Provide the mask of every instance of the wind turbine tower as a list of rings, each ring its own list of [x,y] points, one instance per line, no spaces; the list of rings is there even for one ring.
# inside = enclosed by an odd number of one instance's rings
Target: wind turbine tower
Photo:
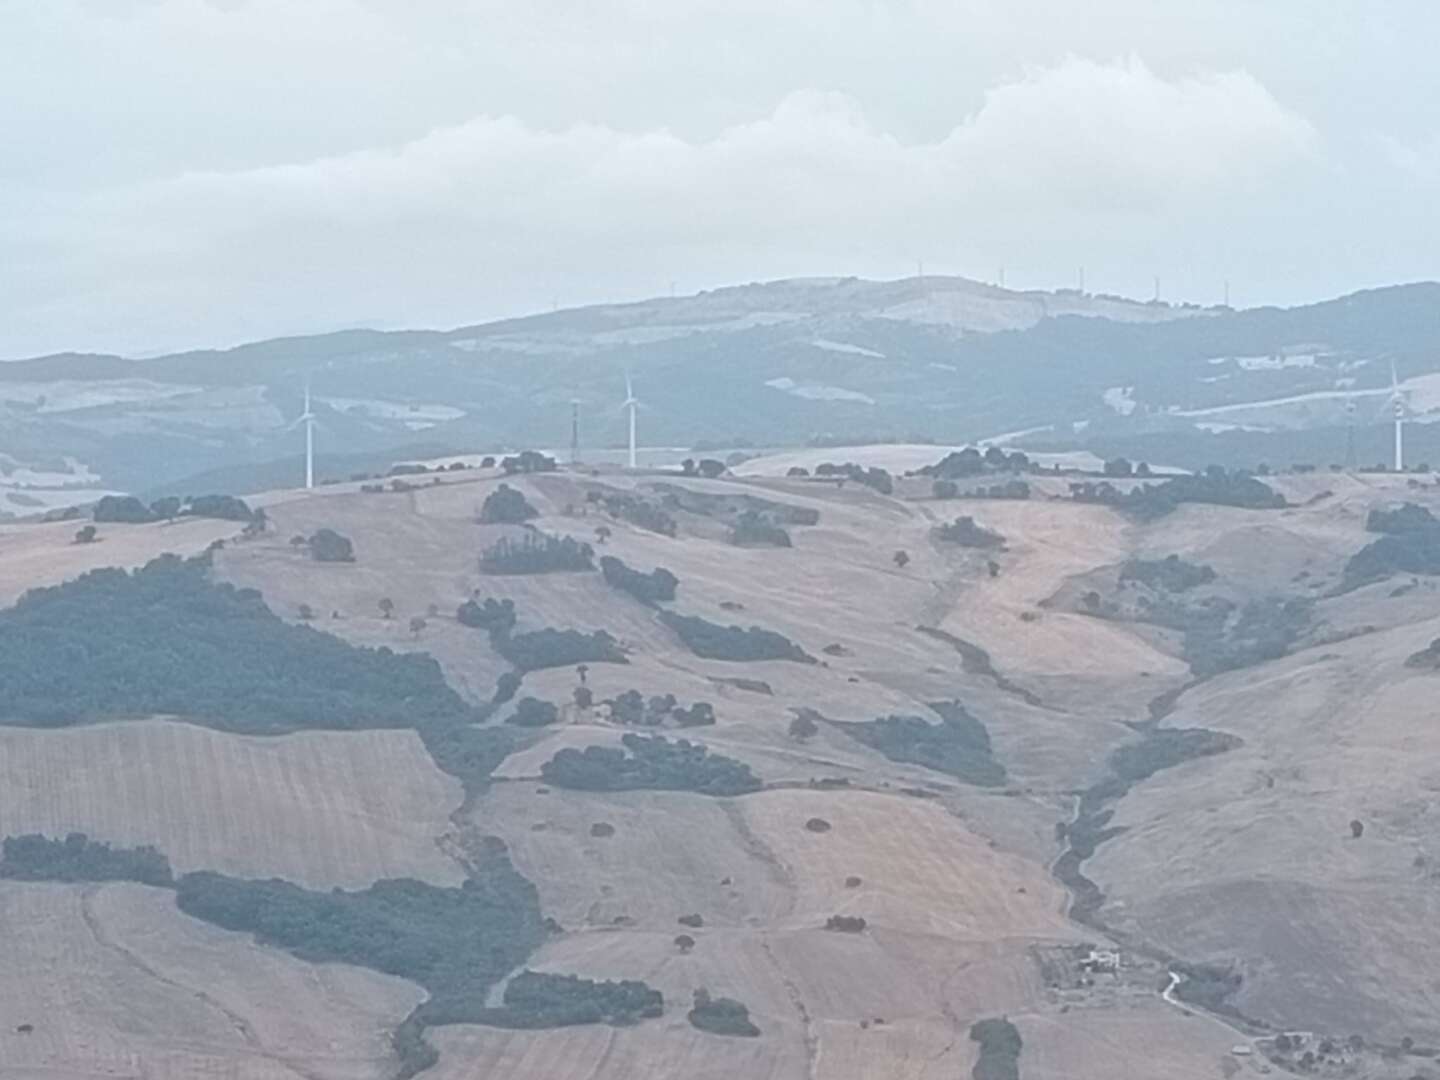
[[[577,464],[580,459],[580,408],[581,402],[577,399],[572,399],[571,404],[571,464]]]
[[[1401,391],[1395,366],[1393,359],[1391,363],[1392,375],[1392,390],[1391,401],[1394,417],[1394,471],[1399,472],[1404,472],[1403,441],[1404,422],[1406,414],[1406,404],[1404,395]]]
[[[1345,464],[1347,469],[1352,470],[1356,467],[1355,428],[1355,416],[1358,408],[1353,396],[1347,400],[1345,408],[1346,414],[1346,453]]]
[[[305,486],[307,490],[314,488],[314,427],[316,419],[311,407],[311,397],[309,383],[307,379],[304,392],[304,411],[295,423],[295,426],[304,425],[306,437],[305,464]]]
[[[640,403],[635,396],[630,375],[626,373],[626,399],[621,406],[629,412],[628,467],[633,470],[637,468],[637,413]]]

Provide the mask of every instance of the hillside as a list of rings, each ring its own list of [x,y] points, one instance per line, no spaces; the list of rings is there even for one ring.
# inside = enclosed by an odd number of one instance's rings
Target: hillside
[[[0,980],[0,1076],[299,1076],[637,1080],[674,1076],[921,1080],[977,1075],[1004,1056],[1026,1080],[1242,1077],[1309,1064],[1310,1076],[1436,1077],[1435,742],[1425,722],[1436,664],[1414,657],[1440,636],[1436,578],[1407,572],[1364,583],[1347,574],[1372,510],[1410,501],[1440,513],[1440,489],[1426,478],[1325,472],[1268,477],[1277,506],[1255,510],[1193,499],[1249,496],[1243,482],[1120,481],[1128,502],[1076,501],[1069,476],[1027,472],[1028,498],[937,497],[909,447],[870,447],[865,466],[895,469],[888,494],[866,482],[789,475],[795,455],[749,461],[743,477],[590,468],[504,477],[494,469],[449,470],[376,492],[356,482],[259,494],[264,530],[213,520],[100,525],[95,543],[74,543],[74,522],[0,524],[0,642],[45,641],[42,661],[0,650],[0,925],[26,928]],[[478,520],[503,482],[535,513],[524,525]],[[354,561],[318,562],[302,539],[328,527],[352,541]],[[537,554],[534,532],[583,540],[586,552]],[[745,1007],[695,1008],[697,990]]]
[[[579,404],[582,448],[589,461],[616,461],[627,434],[619,408],[628,371],[646,408],[640,427],[645,462],[672,465],[696,446],[727,451],[812,442],[830,445],[900,439],[953,443],[990,439],[1061,451],[1084,450],[1184,466],[1346,462],[1347,426],[1353,426],[1358,463],[1389,460],[1390,364],[1394,362],[1412,415],[1411,461],[1440,460],[1436,426],[1440,285],[1400,285],[1294,309],[1232,310],[1134,301],[1067,290],[1022,293],[959,278],[925,277],[883,282],[830,278],[784,280],[632,303],[567,310],[444,331],[356,331],[269,341],[139,360],[70,354],[0,363],[0,514],[25,516],[117,491],[180,495],[196,490],[251,492],[287,486],[301,476],[303,386],[314,387],[320,475],[337,478],[384,469],[395,460],[520,445],[569,446],[572,402]]]

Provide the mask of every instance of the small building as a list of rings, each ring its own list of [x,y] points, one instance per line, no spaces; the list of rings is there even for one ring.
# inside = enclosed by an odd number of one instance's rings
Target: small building
[[[1087,955],[1080,963],[1080,969],[1095,973],[1116,973],[1120,966],[1120,955],[1118,951],[1092,948]]]

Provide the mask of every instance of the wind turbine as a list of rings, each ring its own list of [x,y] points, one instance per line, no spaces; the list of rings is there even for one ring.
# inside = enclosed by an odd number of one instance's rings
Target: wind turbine
[[[637,412],[641,403],[635,396],[630,375],[627,371],[625,378],[626,386],[626,399],[622,404],[621,409],[628,409],[629,414],[628,467],[633,470],[637,468]]]
[[[1404,420],[1407,414],[1407,405],[1405,395],[1401,390],[1395,364],[1392,359],[1391,363],[1392,385],[1392,393],[1390,399],[1394,417],[1394,471],[1404,472],[1403,441]]]
[[[305,465],[305,489],[314,489],[314,428],[316,417],[311,408],[310,386],[307,379],[304,391],[304,409],[302,415],[291,425],[292,429],[303,424],[305,428],[306,440]]]

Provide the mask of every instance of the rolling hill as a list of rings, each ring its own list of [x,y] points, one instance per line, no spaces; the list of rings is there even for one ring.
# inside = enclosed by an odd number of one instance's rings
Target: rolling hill
[[[0,979],[0,1076],[400,1077],[627,1080],[676,1076],[840,1079],[1018,1075],[1028,1080],[1248,1076],[1271,1070],[1402,1079],[1440,1075],[1436,1002],[1434,665],[1439,579],[1399,568],[1377,581],[1347,573],[1374,509],[1410,502],[1440,512],[1440,489],[1426,477],[1328,472],[1268,476],[1269,508],[1222,505],[1230,488],[1127,479],[1112,503],[1074,498],[1077,476],[1029,470],[1026,498],[984,498],[973,481],[940,498],[907,447],[867,447],[867,465],[897,468],[889,493],[857,481],[789,474],[795,455],[746,462],[744,477],[591,467],[505,477],[486,467],[437,472],[377,491],[353,482],[255,495],[264,528],[211,520],[99,525],[95,543],[74,543],[75,522],[0,524],[0,631],[56,634],[40,674],[0,651],[0,923],[17,946]],[[584,540],[593,568],[486,573],[480,555],[535,532]],[[479,523],[482,505],[504,482],[535,511],[526,525]],[[673,599],[636,594],[601,559],[674,575]],[[317,562],[302,539],[327,527],[353,541],[354,562]],[[201,674],[174,665],[227,638]],[[136,573],[83,576],[106,565],[132,570],[169,551],[181,556]],[[117,654],[127,656],[127,678],[90,686]],[[967,547],[975,532],[940,527],[967,515],[990,541]],[[46,622],[50,611],[89,612],[85,625]],[[636,1011],[641,987],[664,996],[661,1009]],[[1220,315],[1132,328],[1170,332]]]
[[[116,491],[182,495],[196,490],[259,491],[295,483],[302,440],[293,428],[307,380],[316,392],[321,473],[334,478],[375,471],[398,459],[525,445],[569,446],[571,402],[578,403],[586,456],[601,461],[626,438],[619,407],[628,370],[647,406],[642,431],[648,464],[674,464],[690,447],[755,448],[817,441],[828,445],[905,439],[957,444],[990,438],[1051,450],[1085,449],[1186,466],[1346,462],[1346,426],[1353,426],[1359,463],[1387,460],[1391,363],[1417,421],[1433,420],[1440,402],[1440,285],[1418,284],[1375,290],[1294,309],[1176,306],[1075,292],[1016,292],[960,278],[926,277],[887,282],[822,277],[760,283],[644,302],[567,310],[444,331],[346,331],[136,360],[69,354],[0,363],[0,513],[22,516]],[[1440,428],[1412,424],[1412,461],[1440,460]]]

